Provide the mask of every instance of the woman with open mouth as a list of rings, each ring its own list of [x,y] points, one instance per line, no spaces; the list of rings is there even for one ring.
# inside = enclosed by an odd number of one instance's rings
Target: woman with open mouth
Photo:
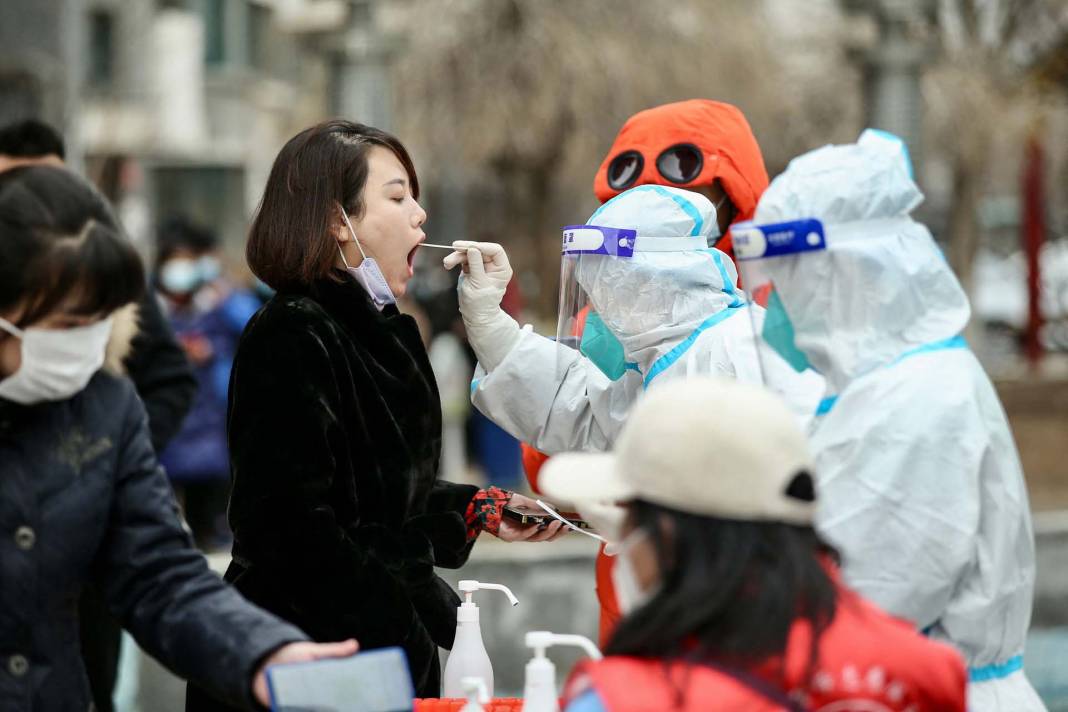
[[[547,541],[561,534],[561,524],[521,526],[500,517],[505,504],[532,506],[533,500],[493,487],[486,489],[437,481],[441,442],[441,406],[430,363],[413,318],[399,313],[394,301],[406,292],[427,215],[418,202],[418,179],[408,152],[396,138],[378,129],[336,119],[306,129],[290,140],[276,158],[249,234],[246,257],[254,274],[277,292],[249,322],[237,350],[230,381],[228,431],[233,486],[228,511],[235,542],[226,578],[252,601],[300,627],[317,642],[357,638],[362,650],[399,645],[406,651],[417,697],[437,697],[441,689],[437,646],[452,648],[459,597],[434,572],[434,566],[457,568],[465,562],[480,531],[507,540]],[[192,685],[186,701],[188,710],[227,709]]]

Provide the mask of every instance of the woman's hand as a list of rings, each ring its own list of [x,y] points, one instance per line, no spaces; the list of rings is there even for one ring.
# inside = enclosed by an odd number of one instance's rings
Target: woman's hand
[[[290,663],[307,662],[321,659],[347,657],[356,653],[358,649],[358,644],[353,638],[343,642],[333,643],[298,642],[286,644],[277,649],[266,658],[258,669],[253,679],[253,693],[257,702],[266,707],[270,707],[270,700],[265,670],[270,665]]]
[[[502,540],[510,542],[519,541],[537,542],[552,541],[566,534],[569,529],[561,522],[556,520],[544,525],[535,524],[523,525],[506,517],[502,517],[499,531],[495,535]],[[508,502],[508,506],[538,508],[535,500],[520,494],[513,494]]]

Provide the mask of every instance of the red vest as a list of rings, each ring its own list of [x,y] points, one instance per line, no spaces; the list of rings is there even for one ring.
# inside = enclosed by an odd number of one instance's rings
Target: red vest
[[[966,670],[960,655],[948,646],[926,639],[903,621],[893,618],[840,584],[836,617],[821,638],[814,675],[806,677],[812,631],[806,621],[795,623],[788,640],[785,666],[787,689],[803,708],[815,712],[965,712]],[[609,712],[647,712],[651,710],[707,711],[712,710],[779,711],[786,708],[740,679],[710,667],[687,663],[613,656],[597,663],[586,662],[575,669],[564,690],[568,701],[593,686]]]

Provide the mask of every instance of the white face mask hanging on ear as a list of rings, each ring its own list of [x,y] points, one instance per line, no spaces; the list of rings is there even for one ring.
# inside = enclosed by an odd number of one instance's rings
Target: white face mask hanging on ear
[[[363,250],[353,228],[345,210],[339,206],[344,221],[363,258],[359,266],[354,268],[349,266],[339,243],[338,248],[347,271],[362,285],[376,307],[380,312],[387,304],[394,304],[396,300],[383,273],[374,258],[368,257]]]
[[[106,349],[112,326],[111,317],[87,326],[64,329],[19,328],[4,319],[0,319],[0,328],[21,340],[21,365],[15,373],[0,381],[0,397],[25,405],[46,401],[66,400],[84,389],[93,375],[104,363]]]

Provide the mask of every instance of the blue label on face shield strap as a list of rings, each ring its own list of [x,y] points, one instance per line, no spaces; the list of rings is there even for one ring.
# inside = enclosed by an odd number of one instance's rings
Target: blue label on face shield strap
[[[826,241],[824,228],[821,222],[815,219],[800,220],[773,224],[757,225],[750,223],[738,225],[732,228],[734,251],[738,260],[752,260],[826,249]]]
[[[562,255],[594,254],[628,258],[633,256],[636,237],[636,231],[632,229],[621,229],[589,225],[573,225],[564,228],[563,233]]]

